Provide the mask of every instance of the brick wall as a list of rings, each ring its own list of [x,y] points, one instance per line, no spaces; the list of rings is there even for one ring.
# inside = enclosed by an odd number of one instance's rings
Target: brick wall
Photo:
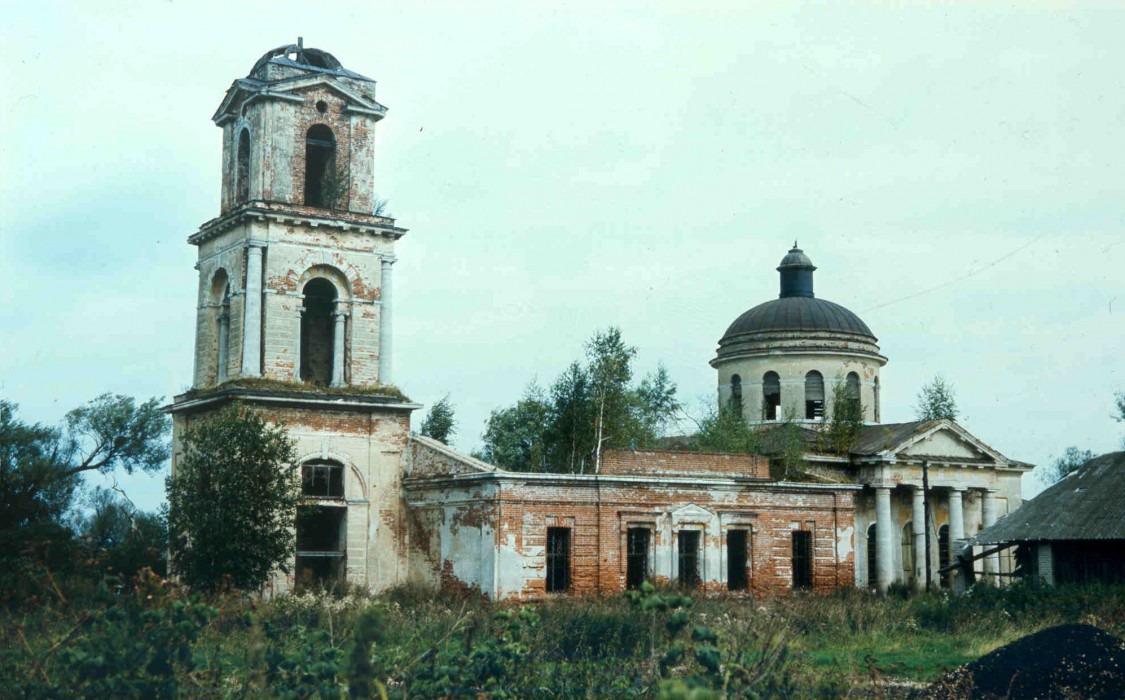
[[[660,450],[639,451],[635,450],[608,449],[603,452],[601,468],[603,474],[627,474],[648,475],[671,474],[727,474],[769,479],[769,463],[767,458],[756,455]]]
[[[464,546],[444,547],[432,539],[452,536],[443,530],[428,533],[431,553],[445,549],[455,554],[434,562],[429,578],[449,587],[467,585],[451,574],[471,563],[458,558],[492,557],[494,568],[479,575],[473,562],[474,581],[468,584],[495,598],[533,599],[545,596],[546,535],[548,527],[571,527],[570,595],[611,594],[625,590],[627,528],[650,528],[649,577],[658,581],[675,581],[678,567],[676,551],[680,531],[699,531],[701,539],[701,589],[711,592],[727,590],[726,538],[730,529],[750,531],[748,570],[749,592],[755,595],[781,594],[793,589],[792,548],[793,530],[808,530],[812,538],[812,590],[826,592],[854,584],[854,489],[736,482],[701,484],[685,478],[646,479],[581,476],[527,475],[500,472],[472,476],[472,481],[496,486],[487,499],[463,499],[452,502],[446,497],[452,484],[414,479],[407,482],[409,510],[414,514],[440,509],[447,520],[472,512],[474,520],[492,519],[479,525],[473,537],[492,531],[491,541],[482,542],[479,555]]]

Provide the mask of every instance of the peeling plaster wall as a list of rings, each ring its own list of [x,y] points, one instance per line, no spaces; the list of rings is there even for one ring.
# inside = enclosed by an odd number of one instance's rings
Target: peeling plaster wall
[[[345,501],[347,506],[345,578],[348,582],[378,591],[406,582],[408,573],[406,554],[408,541],[406,512],[402,495],[402,476],[406,467],[409,412],[400,410],[332,409],[320,407],[294,408],[245,401],[248,408],[272,423],[284,425],[287,433],[295,442],[299,463],[314,458],[334,459],[344,464]],[[214,408],[196,412],[174,414],[172,472],[183,458],[182,435],[191,425],[212,415]],[[292,589],[293,577],[278,572],[271,584],[273,594]]]
[[[546,533],[548,527],[571,527],[571,591],[575,594],[607,594],[625,590],[626,537],[629,527],[649,527],[653,532],[651,564],[654,579],[668,581],[677,577],[676,543],[681,529],[698,529],[702,534],[701,574],[705,591],[725,591],[727,582],[725,536],[730,529],[750,530],[749,577],[752,592],[759,595],[787,592],[792,586],[792,531],[805,528],[813,533],[813,589],[821,592],[854,584],[851,535],[855,518],[853,490],[776,484],[734,483],[706,487],[694,486],[687,479],[671,484],[666,480],[581,477],[544,479],[531,475],[498,473],[473,475],[473,487],[433,477],[407,480],[408,498],[412,521],[419,527],[441,527],[428,535],[427,547],[412,548],[411,556],[425,561],[411,567],[418,579],[455,588],[477,588],[495,598],[533,599],[545,596]],[[479,560],[470,559],[475,543],[481,542]]]

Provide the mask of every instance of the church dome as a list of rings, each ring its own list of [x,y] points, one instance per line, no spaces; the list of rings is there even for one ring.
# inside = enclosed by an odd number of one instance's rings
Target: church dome
[[[876,338],[867,324],[854,313],[841,305],[814,296],[813,272],[817,269],[807,255],[794,243],[777,268],[780,282],[779,298],[759,304],[740,315],[728,328],[720,340],[717,360],[734,356],[785,351],[841,351],[879,356]]]
[[[781,298],[760,304],[740,315],[728,328],[722,340],[745,334],[779,331],[822,331],[860,335],[875,340],[874,335],[866,324],[853,312],[842,306],[826,300],[809,297],[794,296]]]
[[[327,51],[304,46],[303,39],[299,38],[297,43],[281,46],[268,51],[256,62],[248,75],[252,79],[269,81],[291,77],[296,74],[322,73],[351,78],[363,81],[371,81],[367,77],[346,69],[336,57]]]

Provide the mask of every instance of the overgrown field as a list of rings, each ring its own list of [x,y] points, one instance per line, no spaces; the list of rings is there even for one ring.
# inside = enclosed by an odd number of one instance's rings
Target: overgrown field
[[[96,591],[66,594],[49,583],[39,601],[3,612],[0,657],[0,693],[10,697],[415,698],[724,697],[902,695],[938,674],[1043,627],[1066,622],[1088,622],[1119,636],[1125,633],[1125,589],[981,589],[960,598],[940,593],[875,596],[856,590],[829,596],[799,594],[776,600],[692,597],[649,589],[635,595],[601,599],[560,598],[523,607],[404,588],[374,598],[354,593],[290,596],[268,603],[231,595],[208,599],[189,596],[154,576],[127,592],[104,584]]]

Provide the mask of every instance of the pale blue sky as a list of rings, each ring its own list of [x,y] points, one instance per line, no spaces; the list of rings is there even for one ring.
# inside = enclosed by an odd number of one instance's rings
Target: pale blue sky
[[[171,397],[191,382],[196,251],[184,239],[218,211],[220,131],[209,121],[226,88],[266,50],[304,36],[306,45],[330,50],[349,68],[378,79],[378,99],[391,109],[378,134],[376,189],[410,233],[401,241],[396,269],[395,370],[397,384],[424,404],[451,393],[460,423],[457,447],[475,448],[489,409],[512,402],[533,376],[548,385],[596,328],[619,324],[645,372],[662,359],[692,409],[713,394],[715,379],[708,362],[724,329],[740,312],[777,295],[776,264],[795,237],[818,266],[816,292],[861,314],[891,361],[882,373],[885,422],[909,420],[917,388],[939,371],[956,385],[966,427],[1010,457],[1042,464],[1072,443],[1099,452],[1118,448],[1124,427],[1110,420],[1113,390],[1125,390],[1125,72],[1125,7],[1106,4],[971,5],[949,3],[907,6],[656,2],[524,3],[16,2],[5,6],[1,186],[0,393],[21,404],[25,418],[50,422],[102,391]],[[153,507],[162,497],[162,478],[124,480],[139,504]]]

